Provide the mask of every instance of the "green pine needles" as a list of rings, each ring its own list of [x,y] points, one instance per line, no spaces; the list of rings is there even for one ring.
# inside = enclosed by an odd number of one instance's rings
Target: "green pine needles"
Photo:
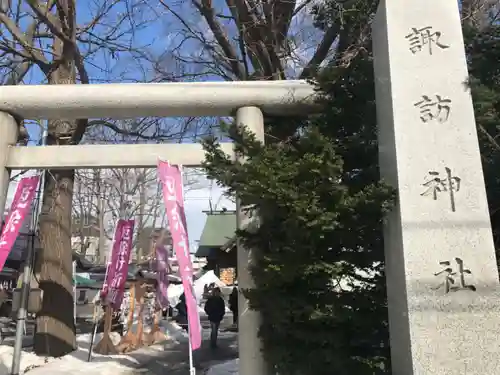
[[[371,52],[367,44],[345,68],[327,68],[318,79],[318,88],[323,95],[323,111],[306,119],[268,119],[266,126],[267,139],[265,147],[245,130],[234,126],[229,129],[229,136],[235,143],[238,151],[246,157],[244,164],[230,161],[220,149],[215,138],[204,142],[207,158],[204,166],[209,176],[241,199],[242,203],[258,212],[260,225],[252,231],[240,231],[238,235],[247,247],[255,250],[257,261],[252,271],[257,289],[247,292],[251,305],[261,313],[263,320],[260,334],[263,339],[266,359],[278,375],[369,375],[390,373],[387,313],[385,289],[382,225],[384,214],[392,208],[395,200],[394,191],[379,180],[374,81]],[[498,244],[500,216],[500,147],[498,143],[500,115],[499,27],[493,26],[485,30],[466,30],[467,49],[471,78],[466,84],[472,87],[489,201],[495,239]]]
[[[251,231],[241,231],[237,234],[248,248],[255,249],[257,261],[252,271],[257,289],[246,292],[252,306],[261,312],[263,320],[260,334],[264,342],[266,359],[279,375],[375,374],[384,372],[388,365],[388,336],[381,226],[383,216],[392,206],[394,194],[391,188],[379,182],[377,167],[377,150],[374,125],[374,103],[372,83],[364,82],[370,89],[372,97],[367,101],[367,93],[357,96],[352,90],[365,90],[364,85],[328,84],[330,92],[325,91],[324,113],[305,120],[289,119],[294,126],[292,135],[277,141],[271,134],[269,143],[264,146],[244,129],[233,126],[229,130],[229,137],[235,142],[237,151],[246,157],[244,164],[230,161],[213,138],[204,142],[207,157],[204,166],[209,176],[238,197],[242,204],[258,212],[260,225]],[[368,76],[359,79],[370,80],[372,67],[368,64],[362,71]]]

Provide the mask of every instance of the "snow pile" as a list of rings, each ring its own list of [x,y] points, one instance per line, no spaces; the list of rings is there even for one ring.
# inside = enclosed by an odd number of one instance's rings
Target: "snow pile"
[[[41,367],[29,371],[29,375],[64,375],[68,374],[75,375],[105,375],[123,373],[129,373],[134,368],[138,367],[148,359],[163,352],[163,347],[159,345],[145,347],[131,353],[116,355],[100,355],[92,352],[92,362],[87,362],[89,346],[91,337],[90,334],[78,335],[78,350],[64,357],[52,360],[47,364]],[[120,341],[120,336],[116,333],[112,333],[110,336],[113,343],[116,344]],[[94,345],[100,341],[102,334],[98,334],[94,342]]]
[[[92,352],[92,362],[87,362],[91,338],[91,334],[83,334],[77,336],[78,349],[75,351],[61,358],[49,358],[39,357],[30,352],[23,351],[21,358],[20,374],[39,375],[64,375],[68,374],[77,375],[105,375],[123,373],[130,373],[132,369],[138,367],[151,358],[157,355],[164,353],[164,345],[155,345],[142,348],[130,353],[117,355],[100,355]],[[6,345],[0,345],[0,375],[10,375],[13,352],[13,347]],[[177,341],[176,337],[182,334],[182,328],[168,325],[164,328],[170,340],[170,343]],[[111,340],[116,346],[121,338],[118,333],[113,332],[110,336]],[[94,345],[98,343],[102,338],[102,334],[98,334],[94,341]]]
[[[200,301],[202,297],[204,290],[205,285],[209,285],[213,283],[218,287],[222,289],[222,288],[226,288],[226,284],[225,284],[215,275],[214,271],[209,271],[204,274],[204,275],[194,282],[194,289],[197,300]]]
[[[161,321],[160,326],[167,336],[169,338],[179,343],[187,343],[189,338],[188,332],[175,322],[171,321]],[[234,337],[235,333],[229,331],[219,330],[218,338]],[[210,329],[202,329],[202,340],[207,341],[210,339],[210,335],[211,333]],[[233,347],[237,347],[237,342],[233,343]]]
[[[20,372],[23,373],[28,370],[34,369],[45,365],[55,359],[49,358],[40,357],[32,353],[28,352],[23,352],[21,360]],[[12,346],[4,345],[0,345],[0,375],[9,375],[11,372],[11,368],[13,356],[13,352],[14,348]]]
[[[213,271],[207,271],[204,275],[194,282],[193,289],[194,287],[194,293],[198,302],[202,301],[204,286],[213,283],[220,288],[224,295],[228,295],[232,292],[232,287],[228,287],[217,277]],[[179,303],[179,299],[181,295],[184,291],[182,284],[169,284],[167,293],[168,297],[170,306],[175,306]]]
[[[173,321],[160,321],[160,326],[161,328],[169,339],[179,342],[179,343],[184,342],[188,342],[188,338],[189,338],[188,334],[180,325]]]
[[[219,364],[212,367],[211,367],[207,373],[207,375],[238,375],[239,369],[239,361],[240,360],[237,359],[230,361]]]

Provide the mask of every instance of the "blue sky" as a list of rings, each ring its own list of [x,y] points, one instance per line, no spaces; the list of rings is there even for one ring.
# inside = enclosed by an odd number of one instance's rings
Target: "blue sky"
[[[86,60],[86,69],[92,83],[121,82],[141,82],[179,80],[183,81],[222,80],[212,70],[218,67],[194,63],[195,60],[210,60],[199,41],[186,33],[186,25],[195,30],[195,34],[211,40],[212,36],[205,22],[188,1],[166,0],[172,11],[181,16],[187,24],[182,24],[173,13],[168,11],[158,2],[148,2],[132,0],[126,2],[113,2],[109,0],[77,1],[77,22],[81,29],[88,26],[98,12],[98,5],[116,3],[90,32],[83,35],[85,41],[80,43],[81,54],[88,56]],[[210,201],[218,208],[234,209],[234,204],[222,196],[223,190],[207,181],[201,188],[186,192],[186,210],[192,248],[200,237],[206,217],[201,211],[209,209]],[[310,16],[298,15],[292,22],[290,38],[294,48],[293,60],[287,63],[289,77],[294,77],[312,54],[319,37],[318,31],[313,27]],[[33,68],[26,77],[24,84],[38,84],[45,83],[45,78],[37,68]],[[39,142],[43,124],[28,123],[27,127],[34,144]],[[182,142],[195,142],[199,132],[206,133],[207,125],[187,133]],[[230,15],[224,0],[214,0],[213,3],[219,13]],[[175,128],[179,126],[179,119],[162,119],[162,128]],[[230,35],[230,39],[237,31],[230,21],[219,18]],[[99,48],[99,39],[107,35],[106,48]],[[25,29],[30,20],[24,18],[20,25]],[[182,57],[183,63],[173,57],[172,51],[176,51],[175,56]],[[51,47],[48,39],[45,48]],[[23,0],[23,8],[28,9]],[[21,0],[13,0],[14,8],[16,2]],[[117,24],[121,25],[118,29],[114,28]],[[209,119],[213,124],[216,119]],[[130,7],[125,9],[125,3]],[[133,25],[133,32],[129,32]],[[13,194],[14,188],[9,191]]]
[[[164,71],[171,67],[188,73],[197,72],[199,67],[192,67],[187,64],[179,66],[168,55],[162,56],[168,50],[178,46],[184,37],[181,31],[183,27],[177,19],[159,4],[155,7],[144,7],[129,9],[124,8],[123,2],[118,2],[101,21],[101,24],[90,33],[85,35],[87,42],[80,45],[83,54],[92,51],[91,57],[86,60],[86,69],[92,83],[158,81],[161,76],[154,71],[152,62],[138,56],[146,51],[149,56],[165,65]],[[234,209],[234,204],[222,195],[223,191],[214,184],[204,181],[200,188],[186,192],[186,211],[188,228],[192,251],[195,251],[196,244],[202,232],[206,217],[202,211],[210,209],[210,200],[215,208]],[[116,33],[125,33],[110,44],[117,45],[112,52],[109,48],[98,50],[94,42],[109,32],[119,19],[127,19],[124,16],[127,12],[133,14],[134,32],[127,32],[133,20],[124,21]],[[95,16],[98,10],[95,3],[103,3],[99,1],[77,2],[77,12],[78,24],[82,27],[88,24]],[[200,24],[200,17],[184,2],[178,2],[175,10],[193,24]],[[26,122],[32,144],[37,144],[40,140],[44,123]],[[46,84],[45,76],[35,66],[24,79],[24,84]],[[182,55],[189,55],[193,53],[199,54],[200,49],[195,41],[191,40],[182,44]],[[188,77],[183,80],[221,80],[213,75]],[[170,127],[178,123],[178,119],[165,119],[163,125]],[[183,141],[192,142],[196,136],[194,130],[191,134],[187,134]],[[15,192],[15,184],[11,184],[9,191],[9,201]],[[141,52],[127,51],[121,46],[128,46]],[[27,19],[20,24],[24,29],[29,23]],[[46,42],[49,48],[50,41]]]

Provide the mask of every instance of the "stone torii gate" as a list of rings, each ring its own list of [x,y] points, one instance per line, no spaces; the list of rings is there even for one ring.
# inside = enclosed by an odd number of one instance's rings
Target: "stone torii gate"
[[[237,122],[255,133],[259,140],[264,141],[263,114],[286,115],[293,113],[307,113],[314,99],[314,89],[305,81],[254,81],[249,82],[212,82],[190,83],[134,84],[0,86],[0,215],[3,215],[11,170],[32,169],[144,168],[157,166],[158,158],[168,159],[171,163],[187,166],[199,166],[204,159],[204,152],[200,144],[149,144],[42,146],[32,147],[16,146],[18,135],[18,124],[15,118],[28,119],[71,119],[109,117],[117,119],[151,116],[163,117],[224,116],[235,116]],[[266,373],[258,337],[259,318],[257,313],[249,309],[246,299],[240,294],[239,342],[240,364],[240,375],[262,375]],[[243,288],[251,288],[253,284],[249,271],[250,252],[238,246],[238,283]],[[232,143],[225,143],[221,145],[226,153],[234,157]],[[247,219],[238,208],[238,226]]]

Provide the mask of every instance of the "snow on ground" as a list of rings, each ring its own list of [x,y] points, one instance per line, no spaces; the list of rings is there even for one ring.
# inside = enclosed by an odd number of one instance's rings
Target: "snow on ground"
[[[92,362],[87,362],[91,336],[90,334],[86,334],[78,335],[77,340],[79,349],[61,358],[49,358],[39,357],[32,353],[23,351],[21,361],[21,374],[29,373],[29,375],[64,375],[68,374],[77,375],[106,375],[124,373],[128,373],[134,368],[140,366],[154,357],[161,354],[167,346],[172,346],[183,340],[187,340],[187,337],[181,327],[174,323],[164,322],[163,327],[164,331],[170,339],[163,344],[144,347],[131,353],[109,356],[92,353]],[[0,345],[0,375],[9,375],[11,367],[13,352],[13,347],[6,345]],[[120,341],[120,336],[116,333],[111,333],[111,339],[115,345]],[[93,345],[98,343],[103,334],[97,334]]]
[[[5,345],[0,345],[0,375],[9,375],[11,369],[13,354],[13,347]],[[23,374],[26,369],[42,366],[50,361],[52,359],[48,358],[39,357],[32,353],[27,352],[23,352],[22,356],[21,371]]]
[[[178,342],[188,342],[188,333],[181,327],[177,323],[173,322],[164,322],[163,327],[167,333],[168,337]],[[231,337],[235,335],[234,332],[219,330],[218,338]],[[211,332],[210,329],[202,329],[202,341],[209,341]],[[237,347],[237,341],[230,346]]]
[[[130,373],[133,369],[141,366],[156,356],[161,356],[165,349],[169,349],[182,342],[188,342],[188,333],[176,323],[171,321],[161,321],[161,327],[169,339],[165,343],[142,348],[131,353],[109,356],[92,353],[92,361],[87,363],[91,334],[83,334],[77,336],[78,350],[62,358],[49,358],[39,357],[30,352],[22,351],[20,374],[39,375],[64,375],[68,374],[75,375],[116,375]],[[9,375],[12,363],[13,347],[9,345],[0,345],[0,375]],[[238,364],[236,360],[236,364],[221,364],[214,367],[208,375],[237,375]],[[120,341],[120,336],[116,333],[111,333],[111,339],[115,345]],[[218,337],[232,336],[235,332],[220,331]],[[210,334],[210,329],[203,329],[203,338],[208,341]],[[97,334],[94,345],[98,343],[103,334]]]
[[[235,360],[228,361],[211,367],[208,371],[206,375],[238,375],[239,360],[235,358]]]

